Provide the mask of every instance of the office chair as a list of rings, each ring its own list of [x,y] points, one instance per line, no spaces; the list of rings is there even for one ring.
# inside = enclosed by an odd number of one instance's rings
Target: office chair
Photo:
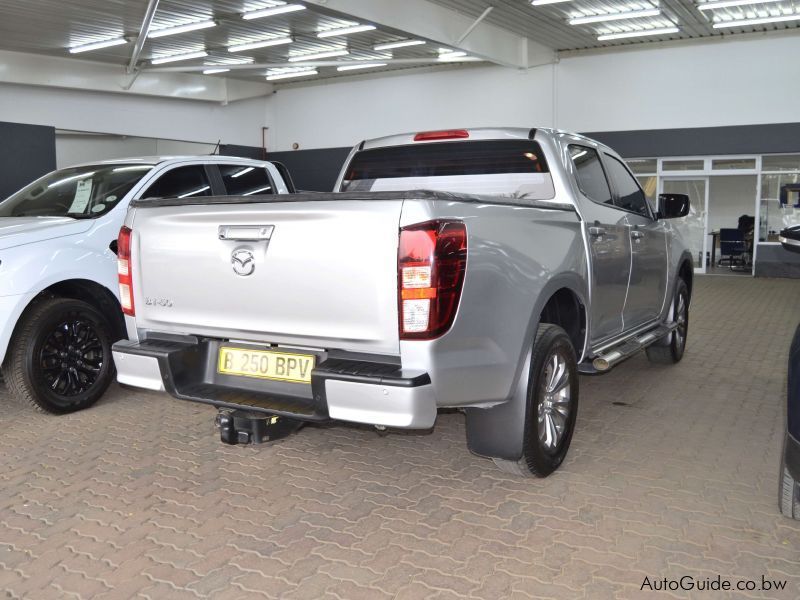
[[[745,267],[747,263],[747,248],[744,234],[740,229],[726,228],[720,228],[720,258],[717,265],[721,265],[727,260],[731,270],[736,266]]]

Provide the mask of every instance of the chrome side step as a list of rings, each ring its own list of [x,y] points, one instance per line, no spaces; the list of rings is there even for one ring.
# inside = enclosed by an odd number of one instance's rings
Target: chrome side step
[[[583,374],[600,374],[608,371],[618,364],[670,333],[677,327],[677,323],[671,322],[663,324],[632,337],[595,355],[594,359],[590,362],[586,360],[578,365],[579,372]]]

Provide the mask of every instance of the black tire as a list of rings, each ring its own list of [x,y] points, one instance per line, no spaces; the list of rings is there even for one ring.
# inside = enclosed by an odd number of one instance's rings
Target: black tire
[[[40,411],[58,414],[70,413],[89,407],[101,397],[116,375],[111,355],[112,327],[102,315],[90,305],[82,301],[62,298],[53,298],[39,302],[28,309],[18,324],[8,350],[2,370],[8,389],[14,397],[31,405]]]
[[[794,479],[786,467],[784,458],[781,463],[781,468],[779,476],[779,489],[778,493],[780,510],[783,515],[789,518],[800,520],[800,482]]]
[[[679,362],[683,357],[688,334],[689,320],[689,303],[690,299],[687,285],[683,279],[677,279],[672,308],[672,318],[678,321],[678,327],[664,338],[646,348],[646,353],[650,362],[658,364],[673,364]]]
[[[527,400],[522,457],[516,461],[493,459],[496,465],[503,471],[526,477],[546,477],[559,467],[567,454],[574,430],[577,415],[579,394],[577,362],[576,353],[570,338],[563,328],[551,324],[541,324],[538,329],[532,352]],[[556,427],[555,422],[561,422],[562,429],[553,437]],[[563,375],[559,378],[560,364],[564,367]],[[553,425],[548,435],[548,424]],[[548,439],[553,443],[548,445]]]

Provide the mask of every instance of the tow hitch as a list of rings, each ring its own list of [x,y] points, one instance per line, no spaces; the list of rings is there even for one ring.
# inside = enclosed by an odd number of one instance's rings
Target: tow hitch
[[[231,411],[221,410],[215,418],[215,425],[219,429],[222,442],[230,445],[243,444],[260,444],[277,440],[289,436],[300,428],[302,422],[293,419],[240,410]]]

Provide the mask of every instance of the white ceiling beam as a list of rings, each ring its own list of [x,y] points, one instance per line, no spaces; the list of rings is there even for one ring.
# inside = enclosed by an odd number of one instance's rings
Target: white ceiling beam
[[[153,20],[159,4],[159,0],[149,0],[142,23],[138,37],[135,42],[127,69],[129,75],[133,73],[137,65],[141,53],[148,36]]]
[[[176,98],[226,103],[249,98],[264,96],[273,92],[273,86],[266,82],[231,80],[217,76],[204,76],[200,74],[142,71],[131,86],[129,77],[120,65],[67,58],[4,51],[0,51],[0,83],[8,83],[137,95]]]
[[[368,0],[308,0],[308,4],[317,4],[321,8],[343,13],[354,19],[405,32],[414,37],[418,37],[467,52],[472,55],[503,66],[518,68],[525,68],[555,62],[555,51],[535,41],[481,20],[476,23],[474,18],[433,3],[427,0]]]

